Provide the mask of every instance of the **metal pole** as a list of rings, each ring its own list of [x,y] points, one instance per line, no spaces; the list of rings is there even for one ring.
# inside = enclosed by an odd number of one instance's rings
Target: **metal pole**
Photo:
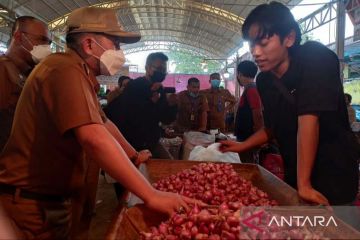
[[[235,96],[236,98],[240,98],[240,86],[237,79],[238,75],[237,67],[240,62],[240,58],[237,52],[236,59],[236,66],[234,67],[235,75],[235,82],[236,80],[235,87],[236,85],[235,92]]]
[[[345,35],[345,13],[346,15],[345,8],[345,1],[343,0],[339,0],[337,4],[337,8],[336,37],[336,52],[340,61],[340,64],[341,76],[343,76],[342,72],[343,70],[344,55]]]

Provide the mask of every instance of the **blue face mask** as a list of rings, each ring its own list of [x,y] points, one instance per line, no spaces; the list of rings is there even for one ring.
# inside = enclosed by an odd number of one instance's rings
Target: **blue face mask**
[[[211,82],[212,89],[213,88],[219,88],[220,84],[220,80],[216,79],[212,79]]]
[[[198,97],[199,93],[197,93],[189,92],[189,95],[194,98]]]

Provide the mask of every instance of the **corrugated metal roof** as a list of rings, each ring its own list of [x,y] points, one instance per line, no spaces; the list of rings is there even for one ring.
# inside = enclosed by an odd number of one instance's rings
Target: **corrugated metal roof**
[[[50,28],[58,35],[63,34],[64,26],[67,16],[74,9],[85,6],[97,6],[117,9],[119,20],[122,23],[126,30],[140,32],[142,36],[142,40],[138,43],[123,46],[126,52],[133,52],[151,49],[161,49],[165,47],[172,49],[183,49],[197,53],[209,57],[227,57],[238,48],[242,45],[241,28],[243,21],[252,9],[256,6],[269,1],[265,0],[150,0],[128,0],[112,1],[90,0],[18,0],[14,1],[6,0],[0,0],[0,4],[4,7],[10,10],[9,14],[11,17],[11,11],[19,15],[32,15],[41,19],[49,24]],[[301,1],[299,0],[282,0],[283,4],[288,4],[292,6]],[[0,33],[9,34],[9,27],[0,27]],[[0,13],[0,16],[5,16]]]

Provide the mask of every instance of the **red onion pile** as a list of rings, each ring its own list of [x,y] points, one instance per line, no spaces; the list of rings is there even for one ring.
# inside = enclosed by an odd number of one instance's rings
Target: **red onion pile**
[[[199,239],[216,240],[225,239],[229,240],[246,239],[324,239],[323,234],[313,233],[305,229],[283,229],[277,226],[268,226],[264,225],[269,219],[270,215],[265,212],[260,218],[256,226],[267,230],[263,231],[259,231],[244,224],[243,220],[252,217],[256,208],[243,208],[243,206],[273,206],[278,205],[276,201],[270,200],[268,195],[264,192],[252,185],[251,182],[241,177],[236,173],[231,164],[201,163],[191,168],[163,179],[152,185],[156,188],[163,191],[178,193],[182,195],[200,200],[210,205],[205,207],[193,206],[189,212],[172,214],[174,215],[166,221],[161,223],[158,227],[151,227],[150,232],[141,232],[141,239],[146,240],[174,240]]]
[[[224,202],[236,202],[241,206],[272,206],[277,205],[276,201],[270,200],[267,194],[254,186],[253,186],[251,182],[239,176],[233,168],[231,164],[203,163],[196,165],[190,169],[186,169],[178,173],[162,179],[152,185],[157,189],[163,191],[178,193],[182,195],[200,200],[208,204],[215,205],[219,205]]]
[[[249,208],[245,209],[236,209],[234,205],[224,203],[217,207],[206,207],[202,208],[195,205],[190,212],[173,214],[170,219],[162,223],[157,227],[151,227],[150,232],[141,232],[141,238],[144,240],[188,240],[192,239],[221,240],[259,239],[263,240],[268,239],[324,239],[323,234],[310,232],[307,228],[301,229],[281,228],[277,226],[266,226],[267,220],[271,216],[265,212],[261,217],[256,226],[266,231],[260,231],[250,227],[241,221],[255,214],[257,210]]]
[[[179,213],[175,214],[168,220],[162,223],[157,227],[152,227],[151,232],[145,233],[141,233],[144,240],[166,239],[207,239],[211,240],[230,239],[237,239],[236,236],[239,235],[241,228],[239,220],[239,211],[231,210],[227,205],[223,204],[221,207],[215,208],[201,208],[195,205],[189,213]]]
[[[162,223],[157,227],[151,227],[150,232],[141,232],[141,238],[144,240],[176,240],[199,239],[216,240],[225,239],[229,240],[246,239],[323,239],[306,230],[282,229],[275,227],[262,226],[266,231],[260,232],[243,223],[242,220],[250,217],[253,213],[251,209],[256,208],[243,208],[243,206],[274,206],[278,203],[274,200],[270,200],[268,194],[253,186],[251,182],[241,177],[236,173],[231,164],[202,163],[160,180],[152,185],[157,189],[164,191],[178,193],[182,195],[200,200],[210,205],[206,207],[193,206],[189,212],[183,213],[176,213],[168,220]],[[271,215],[265,214],[261,216],[261,221]]]

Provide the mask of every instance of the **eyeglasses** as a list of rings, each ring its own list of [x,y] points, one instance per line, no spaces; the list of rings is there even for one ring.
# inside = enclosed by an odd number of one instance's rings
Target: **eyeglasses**
[[[35,36],[36,38],[36,40],[40,41],[42,43],[50,45],[52,42],[52,40],[45,36],[35,34],[23,31],[21,32],[27,34],[31,36]]]

